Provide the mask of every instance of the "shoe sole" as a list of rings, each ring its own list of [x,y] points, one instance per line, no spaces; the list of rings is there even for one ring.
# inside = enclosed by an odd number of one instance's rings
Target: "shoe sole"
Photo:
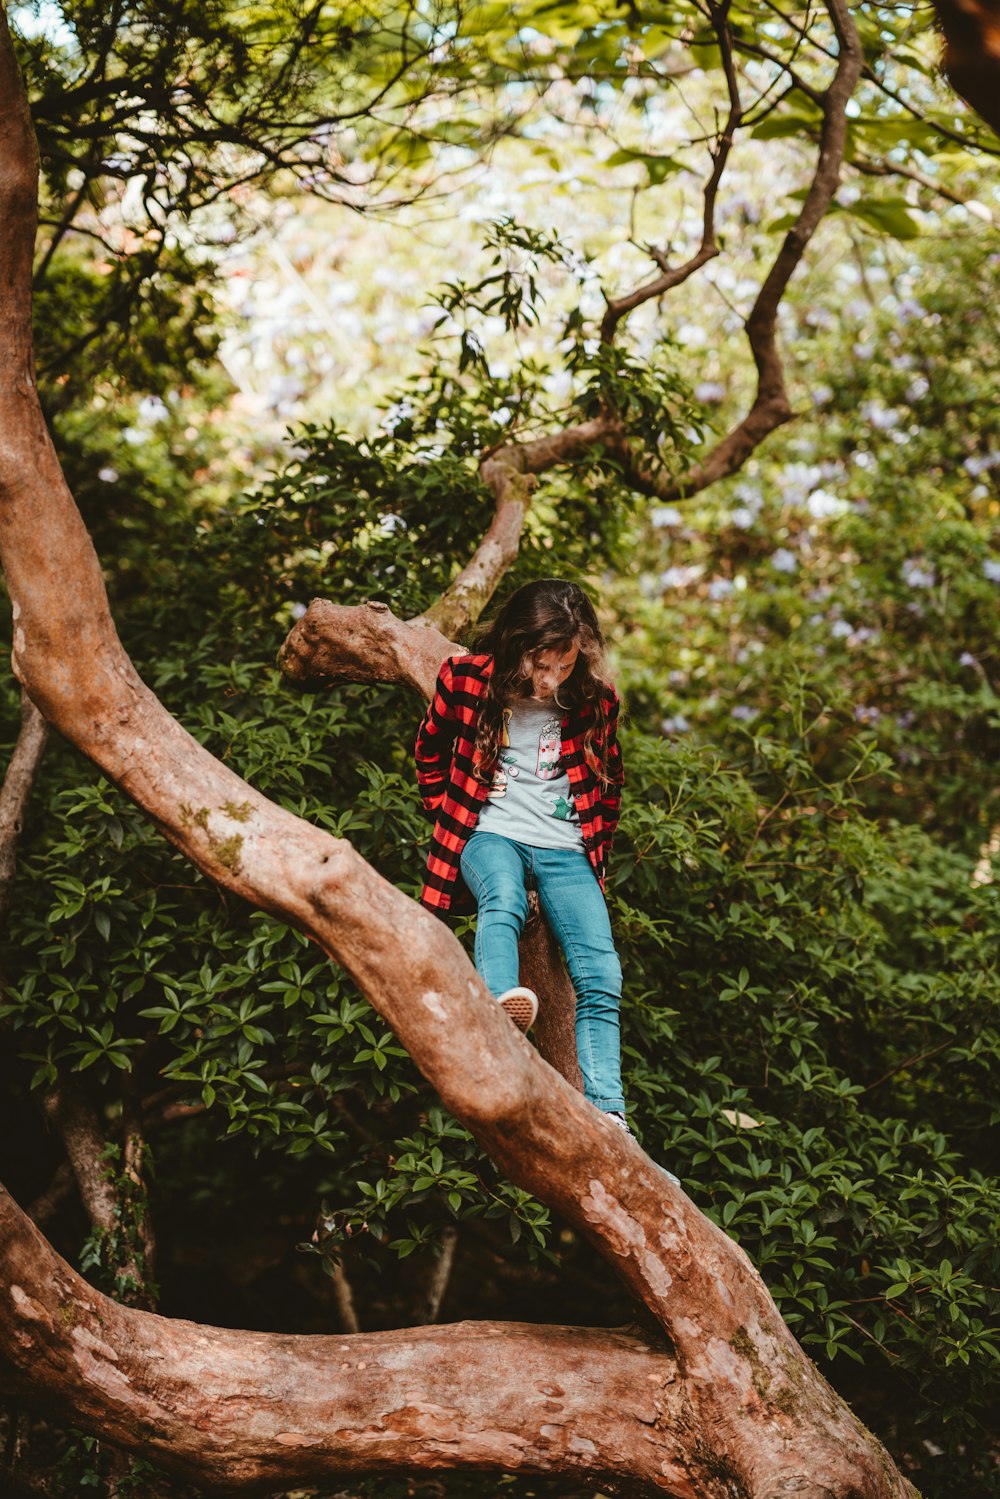
[[[504,997],[500,1003],[506,1014],[522,1033],[527,1033],[536,1018],[537,1010],[537,1004],[527,995],[521,994]]]

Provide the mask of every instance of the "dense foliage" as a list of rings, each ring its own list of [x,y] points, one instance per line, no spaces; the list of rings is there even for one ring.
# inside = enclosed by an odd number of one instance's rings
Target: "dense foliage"
[[[607,454],[544,476],[508,586],[547,572],[579,577],[599,602],[628,704],[626,804],[608,890],[626,974],[624,1038],[629,1109],[643,1142],[758,1262],[793,1330],[931,1496],[1000,1492],[990,1420],[998,1398],[997,888],[979,854],[996,827],[1000,431],[996,411],[996,258],[957,212],[941,247],[914,240],[940,171],[967,171],[953,101],[941,98],[910,12],[859,5],[867,69],[849,140],[853,187],[835,204],[837,271],[800,289],[785,320],[800,418],[726,484],[676,508],[637,500]],[[560,235],[499,220],[436,297],[418,373],[363,434],[324,421],[296,431],[274,472],[238,496],[220,430],[229,383],[217,374],[211,244],[237,232],[246,182],[285,194],[291,179],[353,202],[361,163],[407,194],[440,150],[482,151],[505,130],[556,180],[578,131],[612,180],[638,184],[633,240],[677,204],[682,242],[694,239],[687,191],[705,165],[704,141],[663,150],[662,96],[682,87],[669,68],[688,49],[695,106],[705,112],[723,62],[705,19],[682,3],[605,18],[597,6],[506,8],[339,7],[305,34],[296,8],[129,7],[117,32],[93,5],[66,6],[67,32],[22,31],[45,168],[43,218],[60,227],[41,257],[36,318],[43,393],[69,479],[99,548],[123,640],[146,679],[195,736],[269,797],[351,841],[389,880],[415,895],[426,835],[409,762],[419,702],[408,693],[353,685],[322,696],[293,692],[274,667],[276,646],[311,596],[383,599],[404,616],[430,605],[478,541],[491,502],[477,471],[483,450],[614,404],[660,469],[676,473],[745,407],[749,386],[738,308],[692,339],[701,286],[606,347],[597,340],[601,227]],[[26,1202],[45,1187],[60,1158],[39,1120],[39,1092],[72,1077],[99,1103],[123,1215],[116,1235],[96,1236],[71,1197],[46,1224],[54,1243],[107,1290],[128,1295],[118,1269],[146,1205],[121,1169],[122,1112],[140,1117],[152,1148],[150,1203],[159,1255],[147,1278],[165,1313],[239,1325],[322,1331],[339,1324],[331,1270],[349,1283],[364,1328],[420,1322],[447,1229],[459,1237],[442,1314],[621,1324],[638,1313],[575,1234],[502,1177],[447,1114],[362,997],[301,935],[209,887],[79,755],[57,742],[47,752],[24,842],[3,959],[1,1178]],[[768,151],[787,168],[788,199],[768,218],[748,189],[724,207],[735,272],[710,284],[741,306],[796,204],[829,58],[773,13],[764,43],[751,5],[732,9],[756,163]],[[103,1484],[110,1471],[93,1438],[60,1437],[62,1491]],[[10,678],[0,684],[4,753],[16,734],[17,696]],[[528,103],[552,91],[563,119],[537,130]],[[764,48],[791,60],[800,82],[778,90]],[[569,1493],[573,1486],[496,1480],[498,1493]],[[880,183],[883,167],[917,162],[923,182]],[[117,1492],[148,1492],[153,1480],[140,1462]],[[302,109],[277,140],[291,79]],[[449,1480],[397,1492],[483,1492]],[[321,108],[326,90],[348,101],[336,119]],[[163,88],[185,62],[185,90]]]
[[[949,658],[970,645],[989,669],[991,618],[970,606],[994,585],[982,572],[985,532],[976,513],[942,524],[938,491],[924,510],[910,505],[879,558],[844,559],[843,526],[856,542],[877,503],[810,519],[810,578],[790,573],[780,588],[693,592],[660,622],[664,647],[650,646],[652,601],[617,648],[635,706],[625,743],[629,783],[610,896],[626,972],[625,1048],[633,1117],[649,1149],[679,1172],[695,1201],[749,1248],[800,1338],[919,1471],[927,1493],[944,1492],[958,1470],[986,1483],[982,1438],[996,1394],[997,1183],[987,1175],[995,1149],[997,891],[970,881],[975,846],[943,797],[933,819],[905,813],[933,799],[933,769],[854,713],[850,694],[875,681],[869,662],[799,648],[789,621],[806,590],[823,589],[823,623],[842,617],[835,589],[907,589],[895,551],[947,576]],[[57,746],[47,758],[13,912],[5,1019],[23,1089],[76,1070],[112,1104],[121,1080],[144,1102],[155,1151],[154,1218],[162,1221],[162,1306],[195,1315],[207,1293],[188,1267],[201,1262],[217,1276],[232,1245],[263,1239],[281,1203],[287,1227],[228,1307],[232,1319],[325,1325],[319,1260],[293,1264],[319,1216],[322,1255],[342,1259],[367,1326],[416,1317],[443,1227],[458,1224],[461,1246],[447,1316],[517,1309],[614,1323],[632,1312],[612,1291],[594,1306],[595,1269],[584,1246],[541,1205],[503,1181],[441,1108],[363,998],[296,933],[211,891],[77,755]],[[473,456],[490,438],[486,398],[472,369],[446,386],[433,373],[380,434],[359,443],[332,429],[298,433],[294,460],[254,494],[220,510],[156,512],[157,576],[120,604],[122,636],[145,676],[197,737],[270,797],[351,840],[389,880],[416,892],[425,830],[407,762],[419,702],[404,693],[354,686],[324,697],[292,693],[272,665],[275,646],[299,606],[317,591],[347,601],[378,595],[404,613],[427,605],[477,538],[485,505]],[[561,505],[540,507],[510,583],[558,565],[603,592],[594,564],[631,524],[623,495],[611,508],[588,470],[561,477]],[[910,664],[902,686],[940,733],[940,697],[964,721],[959,661],[947,696],[930,669],[942,625],[887,602],[903,633],[879,644]],[[666,676],[697,656],[692,681],[712,680],[700,734],[663,738],[653,707],[668,702]],[[982,800],[986,770],[970,734],[942,784]],[[687,535],[696,550],[754,545],[753,529]],[[915,441],[948,441],[933,412]],[[956,434],[973,456],[990,438],[986,432]],[[277,1311],[265,1312],[261,1298],[278,1283]],[[101,1246],[90,1245],[91,1273],[101,1275]]]

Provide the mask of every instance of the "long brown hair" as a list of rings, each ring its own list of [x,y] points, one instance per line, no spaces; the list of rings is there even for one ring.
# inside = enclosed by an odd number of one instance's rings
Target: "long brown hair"
[[[473,641],[473,651],[493,656],[494,667],[478,720],[476,740],[477,777],[489,783],[498,764],[503,728],[503,709],[529,696],[532,686],[524,668],[533,654],[579,645],[579,654],[569,678],[557,688],[556,701],[562,709],[591,707],[592,712],[584,734],[584,758],[603,786],[609,784],[605,735],[598,749],[594,744],[595,736],[605,728],[607,715],[603,697],[610,686],[605,676],[604,638],[591,601],[579,584],[549,577],[522,585],[507,599],[492,620],[482,626]]]

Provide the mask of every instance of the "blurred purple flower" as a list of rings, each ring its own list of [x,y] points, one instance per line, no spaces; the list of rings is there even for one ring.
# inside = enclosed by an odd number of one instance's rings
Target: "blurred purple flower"
[[[704,404],[716,404],[725,399],[727,388],[723,383],[716,381],[704,381],[695,387],[694,392],[695,399]]]
[[[687,566],[673,566],[661,572],[659,581],[662,588],[682,588],[697,580],[705,570],[702,564],[692,564]]]
[[[907,558],[901,566],[900,573],[903,582],[912,588],[932,588],[936,582],[936,577],[932,569],[928,569],[915,559]]]

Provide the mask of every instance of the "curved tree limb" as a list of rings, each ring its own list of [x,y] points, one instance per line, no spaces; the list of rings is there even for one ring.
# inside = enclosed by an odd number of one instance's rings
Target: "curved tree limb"
[[[572,1472],[592,1481],[628,1479],[688,1499],[705,1492],[686,1471],[685,1448],[695,1446],[672,1358],[654,1340],[621,1333],[519,1324],[469,1323],[333,1336],[299,1336],[231,1331],[138,1312],[104,1298],[60,1260],[0,1187],[0,1358],[32,1386],[33,1402],[73,1425],[101,1429],[102,1437],[214,1492],[306,1485],[349,1473],[450,1468]],[[508,1356],[496,1357],[501,1340]]]
[[[139,677],[116,636],[98,563],[45,427],[33,382],[29,288],[35,221],[36,157],[26,103],[0,11],[0,551],[13,606],[15,672],[51,723],[98,764],[200,870],[224,887],[305,931],[347,970],[451,1110],[512,1181],[537,1194],[586,1235],[669,1336],[676,1364],[659,1352],[656,1379],[674,1373],[662,1410],[647,1404],[641,1481],[647,1489],[722,1496],[740,1491],[759,1499],[795,1492],[803,1499],[888,1499],[907,1490],[893,1463],[803,1355],[746,1255],[692,1205],[639,1148],[547,1066],[505,1018],[447,927],[378,875],[352,848],[274,805],[210,755],[171,717]],[[262,1479],[292,1451],[305,1474],[322,1443],[345,1466],[385,1467],[385,1411],[379,1392],[403,1369],[402,1410],[415,1409],[416,1442],[408,1442],[408,1466],[453,1464],[485,1424],[476,1416],[465,1431],[461,1405],[444,1406],[452,1443],[441,1444],[439,1409],[428,1438],[423,1384],[414,1386],[407,1334],[388,1334],[372,1387],[346,1378],[329,1366],[330,1345],[302,1388],[298,1348],[259,1334],[183,1327],[179,1354],[150,1315],[91,1300],[97,1294],[47,1259],[37,1233],[4,1197],[0,1335],[22,1388],[131,1450],[164,1452],[164,1404],[183,1413],[183,1425],[213,1444],[222,1433],[228,1466],[241,1433]],[[476,1449],[477,1466],[516,1466],[517,1449],[508,1440]],[[154,1381],[160,1402],[130,1404],[140,1365]],[[549,1469],[576,1465],[568,1445],[544,1456]],[[603,1419],[604,1403],[590,1396],[585,1441]],[[570,1349],[559,1363],[568,1382],[575,1366]],[[525,1424],[523,1380],[518,1379],[518,1422]],[[656,1439],[667,1432],[682,1469]],[[366,1452],[359,1460],[352,1445],[360,1425]],[[212,1360],[221,1338],[231,1355]],[[496,1378],[495,1331],[489,1359]]]

